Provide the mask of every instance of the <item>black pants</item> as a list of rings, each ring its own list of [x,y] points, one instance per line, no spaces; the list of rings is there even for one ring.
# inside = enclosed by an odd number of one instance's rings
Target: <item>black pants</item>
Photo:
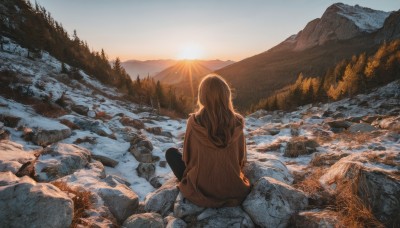
[[[182,155],[177,148],[169,148],[165,153],[166,160],[173,172],[179,181],[181,181],[183,174],[186,168],[186,167],[182,159]]]

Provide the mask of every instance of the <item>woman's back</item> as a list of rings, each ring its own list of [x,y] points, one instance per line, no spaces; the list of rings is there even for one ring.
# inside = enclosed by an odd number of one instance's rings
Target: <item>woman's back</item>
[[[183,155],[183,160],[187,166],[179,187],[184,196],[199,206],[210,207],[235,206],[240,205],[249,191],[249,182],[242,173],[241,169],[246,159],[245,141],[243,133],[243,126],[239,125],[234,128],[232,136],[226,147],[218,147],[208,138],[207,129],[195,121],[194,114],[188,120],[187,131],[186,131]]]

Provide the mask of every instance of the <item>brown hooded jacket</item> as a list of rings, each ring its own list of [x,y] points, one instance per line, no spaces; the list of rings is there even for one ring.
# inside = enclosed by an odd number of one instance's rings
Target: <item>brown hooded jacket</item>
[[[246,147],[245,138],[243,132],[243,125],[236,126],[230,141],[225,148],[220,148],[214,145],[208,137],[207,129],[202,126],[195,121],[195,115],[191,115],[187,122],[187,127],[184,141],[183,156],[183,160],[186,166],[179,188],[185,198],[199,206],[215,208],[229,206],[236,206],[240,205],[250,191],[250,185],[249,181],[244,175],[242,171],[243,166],[246,161]]]

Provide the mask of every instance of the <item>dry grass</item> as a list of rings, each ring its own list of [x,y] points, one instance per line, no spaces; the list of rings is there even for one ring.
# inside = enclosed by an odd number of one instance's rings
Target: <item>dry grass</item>
[[[294,184],[294,187],[299,189],[311,196],[323,191],[323,189],[319,181],[320,177],[324,174],[325,170],[326,169],[321,168],[317,167],[319,168],[314,168],[312,172],[304,175],[302,176],[298,176],[298,178]]]
[[[400,167],[400,162],[398,162],[398,161],[400,157],[398,154],[394,153],[364,153],[366,158],[371,162],[380,163],[387,165],[396,167]]]
[[[377,136],[372,134],[372,133],[367,132],[363,133],[351,133],[346,131],[338,134],[336,134],[331,138],[334,140],[344,141],[345,142],[355,144],[353,143],[364,144],[371,141],[371,139]]]
[[[72,199],[74,203],[74,216],[72,221],[71,228],[79,227],[81,225],[86,226],[90,225],[80,219],[89,216],[84,211],[92,207],[91,201],[90,200],[92,193],[88,191],[81,189],[77,190],[70,187],[64,182],[59,181],[53,182],[52,182],[52,184],[59,188],[62,191],[66,193],[71,196],[72,195]]]
[[[112,119],[112,116],[103,111],[98,112],[96,113],[96,117],[94,118],[104,120],[108,120]]]
[[[55,104],[46,102],[41,102],[43,101],[38,100],[38,102],[34,104],[33,105],[34,110],[39,114],[44,116],[47,117],[53,118],[57,118],[61,116],[66,115],[67,113],[63,108]]]
[[[66,119],[63,119],[59,121],[60,123],[65,125],[71,129],[76,130],[77,130],[81,129],[79,126],[72,122]]]
[[[363,176],[359,172],[356,178],[345,181],[338,181],[337,189],[335,197],[335,205],[332,207],[341,214],[342,223],[346,224],[346,227],[352,227],[356,228],[361,227],[373,227],[377,228],[384,227],[384,225],[376,219],[372,212],[371,208],[363,202],[363,201],[357,194],[358,191],[367,192],[365,181]]]

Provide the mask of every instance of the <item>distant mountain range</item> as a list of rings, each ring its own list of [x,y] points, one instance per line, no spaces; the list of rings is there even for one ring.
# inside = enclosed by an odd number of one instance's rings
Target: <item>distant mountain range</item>
[[[285,40],[281,43],[267,51],[245,59],[216,71],[229,81],[237,93],[235,104],[244,110],[263,98],[272,95],[276,91],[295,81],[300,73],[310,77],[320,77],[329,69],[344,59],[348,59],[355,55],[365,52],[369,53],[373,52],[384,42],[399,38],[400,34],[400,12],[385,12],[358,6],[351,6],[338,3],[330,6],[321,17],[309,22],[303,30]]]
[[[152,77],[164,70],[181,62],[183,60],[173,60],[170,59],[166,60],[148,60],[144,61],[136,60],[129,60],[121,63],[122,65],[130,76],[135,79],[139,74],[141,78],[149,76]],[[234,61],[229,60],[225,61],[219,60],[192,60],[199,63],[210,70],[210,71],[214,71],[222,68],[234,63]]]

